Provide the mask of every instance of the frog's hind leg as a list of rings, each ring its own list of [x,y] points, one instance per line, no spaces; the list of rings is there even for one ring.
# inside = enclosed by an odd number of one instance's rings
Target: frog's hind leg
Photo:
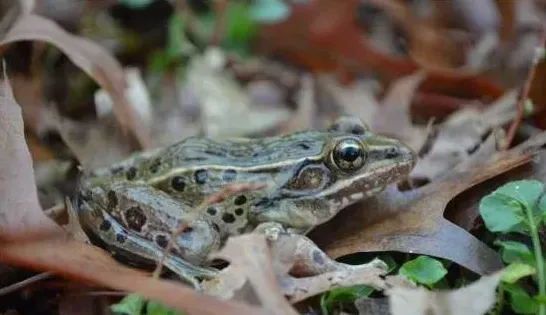
[[[163,249],[158,247],[127,230],[106,213],[103,214],[105,215],[103,224],[97,228],[101,229],[101,233],[93,233],[92,241],[103,243],[109,250],[112,255],[116,256],[127,263],[135,265],[144,264],[148,265],[157,264],[161,259],[163,255]],[[219,271],[215,269],[196,266],[181,258],[169,252],[164,259],[164,265],[187,283],[197,290],[201,289],[199,279],[209,279],[215,277]]]

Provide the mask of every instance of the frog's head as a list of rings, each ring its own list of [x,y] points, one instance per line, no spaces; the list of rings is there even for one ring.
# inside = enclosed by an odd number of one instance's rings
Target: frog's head
[[[301,161],[294,169],[290,180],[286,182],[280,190],[276,201],[269,204],[277,211],[258,211],[260,220],[280,221],[294,227],[306,227],[315,225],[325,222],[334,216],[342,209],[361,200],[375,195],[384,190],[387,186],[408,176],[415,165],[417,157],[414,151],[399,140],[374,134],[358,119],[351,117],[341,117],[324,132],[325,137],[320,155],[314,156]]]

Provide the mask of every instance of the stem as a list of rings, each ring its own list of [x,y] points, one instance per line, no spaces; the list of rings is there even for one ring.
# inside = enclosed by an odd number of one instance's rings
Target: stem
[[[546,282],[544,266],[544,260],[541,247],[539,236],[536,223],[534,219],[532,210],[525,206],[529,223],[530,233],[531,238],[533,245],[534,252],[536,260],[536,264],[538,280],[539,296],[546,296]],[[546,315],[546,305],[542,303],[539,303],[539,315]]]

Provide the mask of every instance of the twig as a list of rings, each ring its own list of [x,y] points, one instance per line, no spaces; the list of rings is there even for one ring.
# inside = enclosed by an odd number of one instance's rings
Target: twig
[[[543,27],[540,39],[539,44],[536,48],[534,57],[532,61],[531,68],[528,74],[527,78],[525,82],[522,90],[518,99],[518,110],[514,119],[508,130],[505,145],[502,150],[505,151],[509,148],[514,138],[518,128],[522,121],[525,113],[525,102],[527,101],[529,92],[536,73],[536,68],[539,62],[542,60],[544,52],[544,47],[546,39],[546,23]]]
[[[232,184],[224,187],[219,191],[213,194],[206,199],[196,208],[194,216],[186,219],[178,228],[174,230],[167,245],[163,251],[162,256],[153,273],[153,278],[159,278],[163,265],[168,253],[169,253],[174,245],[174,240],[178,238],[190,225],[190,224],[200,217],[202,212],[209,206],[222,201],[226,198],[235,194],[264,188],[267,184],[248,183],[243,184]]]
[[[43,272],[19,282],[13,284],[2,288],[0,288],[0,296],[1,296],[14,292],[23,288],[29,285],[52,277],[54,275],[48,272]]]

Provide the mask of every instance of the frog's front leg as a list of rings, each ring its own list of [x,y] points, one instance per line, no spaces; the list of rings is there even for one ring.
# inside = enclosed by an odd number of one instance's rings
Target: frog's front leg
[[[386,264],[380,260],[374,260],[370,263],[358,265],[351,265],[338,262],[327,256],[317,245],[304,235],[297,233],[301,231],[286,229],[279,223],[275,222],[267,222],[259,225],[253,232],[264,234],[273,243],[274,255],[278,255],[277,259],[288,262],[293,263],[290,274],[297,277],[305,277],[319,275],[327,272],[342,271],[351,269],[370,268],[376,268],[387,269]]]

